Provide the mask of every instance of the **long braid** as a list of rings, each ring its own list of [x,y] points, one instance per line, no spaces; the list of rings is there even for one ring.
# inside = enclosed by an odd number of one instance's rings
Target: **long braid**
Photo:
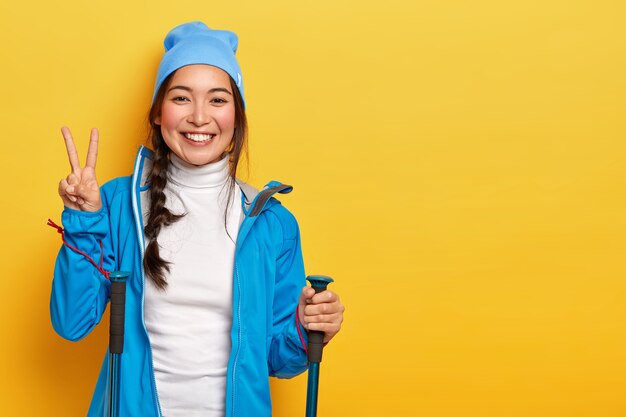
[[[150,206],[147,223],[144,229],[145,236],[149,241],[145,253],[143,262],[145,272],[154,282],[159,289],[165,289],[167,285],[165,278],[165,273],[169,271],[169,262],[163,259],[160,255],[157,238],[163,226],[168,226],[180,219],[183,215],[174,214],[165,207],[166,197],[164,190],[167,184],[169,159],[169,149],[162,138],[159,131],[155,131],[153,139],[155,151],[153,164],[149,179],[151,185],[149,190],[150,202]]]

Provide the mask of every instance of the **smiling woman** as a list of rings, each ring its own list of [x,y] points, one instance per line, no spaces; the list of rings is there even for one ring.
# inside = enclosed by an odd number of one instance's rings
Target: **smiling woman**
[[[60,335],[73,341],[83,338],[100,322],[110,295],[109,270],[134,271],[127,284],[124,352],[120,372],[122,392],[116,393],[123,416],[197,416],[218,417],[239,415],[272,416],[268,376],[289,378],[306,370],[306,330],[324,331],[326,343],[340,330],[344,308],[335,292],[318,293],[306,286],[298,226],[294,216],[271,195],[291,191],[291,187],[271,181],[260,199],[256,190],[235,178],[240,155],[245,149],[247,130],[241,73],[235,57],[237,38],[233,32],[213,30],[198,21],[175,27],[165,38],[166,51],[159,68],[149,117],[153,150],[140,148],[132,176],[114,179],[99,188],[95,172],[99,132],[93,129],[86,165],[82,169],[70,130],[62,128],[73,173],[59,183],[59,193],[65,206],[62,217],[67,245],[62,248],[56,262],[50,306],[53,326]],[[107,394],[109,362],[106,357],[88,415],[101,417]]]
[[[214,66],[206,65],[188,65],[176,71],[165,86],[166,93],[161,106],[161,114],[156,117],[155,124],[160,125],[164,141],[173,153],[189,164],[203,165],[217,161],[230,145],[235,129],[235,102],[229,77],[226,72]]]

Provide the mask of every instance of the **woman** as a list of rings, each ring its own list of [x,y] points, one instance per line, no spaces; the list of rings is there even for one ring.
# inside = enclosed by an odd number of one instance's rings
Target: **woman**
[[[271,181],[260,193],[235,178],[239,159],[245,148],[247,132],[241,71],[235,57],[237,38],[233,32],[212,30],[199,21],[175,27],[165,38],[165,54],[159,67],[150,114],[152,150],[141,146],[131,176],[114,179],[100,188],[95,175],[98,138],[97,130],[93,129],[86,162],[81,168],[70,130],[62,128],[72,172],[58,184],[63,205],[64,244],[57,258],[51,298],[51,314],[54,330],[67,339],[78,340],[86,336],[101,319],[109,297],[108,270],[134,271],[127,284],[125,338],[120,387],[121,416],[271,416],[269,376],[288,378],[303,372],[306,367],[306,329],[324,331],[326,343],[340,330],[344,309],[337,295],[330,291],[318,294],[305,285],[299,232],[296,220],[272,195],[290,192],[292,187]],[[108,357],[105,358],[88,416],[100,416],[106,401]]]

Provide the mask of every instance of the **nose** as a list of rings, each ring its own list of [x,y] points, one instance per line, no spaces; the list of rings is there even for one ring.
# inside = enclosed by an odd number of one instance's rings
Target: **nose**
[[[210,113],[208,107],[202,103],[195,103],[192,108],[187,120],[188,122],[193,124],[197,126],[201,126],[209,123],[211,119]]]

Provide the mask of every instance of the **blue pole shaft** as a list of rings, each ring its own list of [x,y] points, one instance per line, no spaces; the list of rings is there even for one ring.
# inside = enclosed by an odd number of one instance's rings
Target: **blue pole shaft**
[[[119,381],[120,367],[121,355],[114,353],[110,355],[110,391],[108,417],[117,417],[119,414]]]
[[[319,384],[319,378],[320,364],[316,362],[309,362],[308,375],[307,395],[306,412],[306,417],[316,417],[317,413],[318,388]]]

